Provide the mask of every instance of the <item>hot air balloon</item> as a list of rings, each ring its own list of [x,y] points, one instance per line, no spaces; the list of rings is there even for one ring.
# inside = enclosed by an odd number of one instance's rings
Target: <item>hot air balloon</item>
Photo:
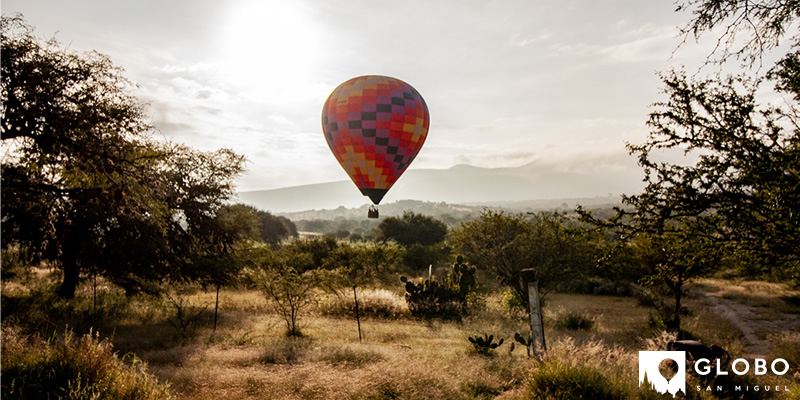
[[[374,205],[370,207],[369,217],[378,218],[377,205],[414,159],[425,142],[430,122],[427,106],[421,95],[409,84],[391,77],[370,75],[353,78],[339,85],[326,100],[322,112],[322,127],[327,143],[338,161],[364,196],[368,196]]]

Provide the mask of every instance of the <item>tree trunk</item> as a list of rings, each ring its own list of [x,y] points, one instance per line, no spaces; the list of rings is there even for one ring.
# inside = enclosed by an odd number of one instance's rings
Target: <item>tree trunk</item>
[[[682,284],[678,284],[675,289],[674,296],[675,300],[674,319],[673,324],[675,331],[680,334],[681,324],[681,317],[680,315],[681,311],[682,289]]]
[[[63,276],[63,280],[57,292],[59,296],[65,299],[70,299],[74,298],[79,279],[79,269],[76,260],[62,260]]]
[[[357,322],[359,338],[359,342],[362,342],[362,336],[360,324],[360,320],[358,302],[356,290],[356,286],[353,286],[354,297],[355,301],[355,313]]]

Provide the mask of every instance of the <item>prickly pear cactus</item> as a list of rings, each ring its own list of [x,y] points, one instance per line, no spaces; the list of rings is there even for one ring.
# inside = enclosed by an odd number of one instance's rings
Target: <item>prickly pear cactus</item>
[[[521,344],[526,347],[526,349],[528,357],[532,356],[531,355],[531,347],[533,340],[532,336],[528,335],[527,339],[517,332],[515,332],[515,340]]]
[[[477,352],[483,355],[489,355],[491,351],[499,347],[504,343],[504,339],[500,338],[498,342],[494,344],[494,335],[484,333],[484,337],[477,336],[468,338]]]
[[[476,269],[464,263],[463,257],[458,256],[456,262],[444,276],[439,281],[433,277],[426,279],[419,279],[416,283],[404,276],[400,276],[400,281],[404,284],[406,293],[405,298],[412,315],[427,318],[439,318],[460,319],[467,310],[467,296],[475,290],[476,284],[475,275]]]

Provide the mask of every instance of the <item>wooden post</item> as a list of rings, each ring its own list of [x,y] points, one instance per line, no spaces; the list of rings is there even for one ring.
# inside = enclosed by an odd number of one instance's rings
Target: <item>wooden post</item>
[[[362,341],[362,336],[360,324],[359,310],[356,290],[356,286],[354,284],[353,288],[355,303],[355,313],[357,321],[359,340],[360,344]]]
[[[214,322],[213,331],[215,332],[217,328],[218,312],[219,298],[220,288],[221,284],[217,283],[216,288],[215,313],[214,311]]]
[[[521,271],[521,278],[528,292],[528,308],[530,317],[531,335],[532,340],[531,345],[535,356],[541,356],[540,351],[544,351],[546,347],[538,289],[538,280],[536,280],[536,271],[532,269],[526,269]]]

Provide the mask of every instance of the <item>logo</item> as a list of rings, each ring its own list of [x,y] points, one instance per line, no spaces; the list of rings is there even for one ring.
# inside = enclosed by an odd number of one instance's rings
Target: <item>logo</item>
[[[686,396],[686,356],[684,351],[639,351],[639,387],[646,379],[655,391],[664,394],[668,392],[675,397],[678,391],[682,391]],[[677,366],[677,373],[669,380],[662,375],[659,367],[663,360],[672,360]]]

